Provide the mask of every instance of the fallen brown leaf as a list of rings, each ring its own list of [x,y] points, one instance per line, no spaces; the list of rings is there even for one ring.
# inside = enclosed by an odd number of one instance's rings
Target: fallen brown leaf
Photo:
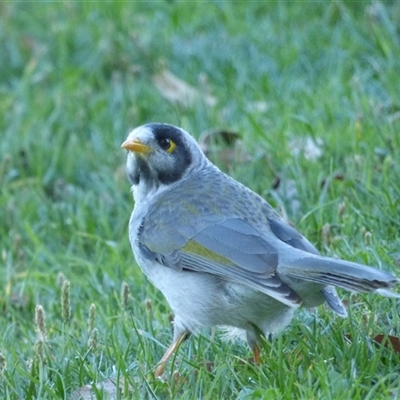
[[[302,155],[309,161],[315,161],[323,155],[323,142],[321,138],[313,138],[309,136],[303,138],[297,138],[290,140],[289,145],[293,155],[297,157],[297,156]]]
[[[212,161],[217,163],[225,169],[228,169],[230,165],[239,163],[242,164],[251,160],[251,156],[244,148],[242,144],[241,137],[238,133],[225,130],[209,130],[201,133],[199,140],[199,145],[206,156]]]
[[[159,91],[163,97],[170,101],[183,107],[190,107],[194,105],[196,101],[203,100],[205,104],[211,107],[216,105],[216,99],[212,96],[208,94],[204,94],[178,77],[168,70],[163,70],[163,71],[153,76],[152,79],[153,83]]]
[[[390,349],[390,348],[395,351],[395,352],[400,353],[400,338],[395,336],[390,335],[378,334],[373,339],[373,341]]]
[[[101,391],[106,394],[108,399],[116,399],[121,397],[121,393],[124,389],[123,381],[120,381],[118,387],[115,381],[111,379],[107,379],[107,380],[100,382],[95,385],[97,390]],[[71,395],[71,399],[76,400],[91,400],[97,397],[92,389],[92,385],[86,385],[74,391]],[[130,393],[123,393],[123,398],[128,397],[129,394],[132,394],[133,388],[129,385],[128,389]]]
[[[394,350],[395,352],[400,353],[400,338],[392,335],[378,334],[371,340],[377,344],[382,345],[387,348],[390,349]],[[352,342],[352,335],[348,334],[343,335],[351,342]]]

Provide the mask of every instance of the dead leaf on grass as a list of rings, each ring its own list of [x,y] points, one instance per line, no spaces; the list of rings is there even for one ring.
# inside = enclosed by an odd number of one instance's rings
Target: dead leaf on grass
[[[238,133],[225,130],[210,130],[202,133],[199,139],[199,145],[206,156],[212,161],[217,163],[227,170],[230,165],[239,163],[242,164],[251,160],[251,156],[244,148],[242,144],[241,137]]]
[[[115,381],[111,379],[106,380],[95,385],[98,391],[100,391],[107,395],[107,399],[113,400],[119,398],[121,398],[121,394],[125,388],[123,382],[124,381],[120,381],[118,387]],[[92,385],[85,385],[72,393],[71,398],[73,400],[92,400],[98,398],[92,388]],[[133,393],[133,389],[129,384],[128,389],[129,393],[123,393],[123,398],[127,397]]]
[[[378,334],[372,339],[375,343],[383,346],[391,350],[393,350],[397,353],[400,353],[400,338],[392,335]],[[352,337],[350,334],[346,334],[345,337],[351,342],[353,341]]]
[[[152,79],[153,83],[160,92],[162,96],[171,102],[184,107],[192,107],[198,100],[203,100],[205,104],[211,107],[215,106],[216,102],[215,98],[209,94],[201,92],[178,77],[168,70],[163,70],[163,71],[153,76]]]
[[[292,139],[289,143],[290,148],[294,156],[304,155],[305,158],[310,161],[315,161],[323,155],[323,142],[321,138],[317,138],[315,139],[309,136],[303,138],[298,138]]]
[[[373,340],[377,343],[395,351],[395,352],[400,353],[400,338],[395,336],[389,335],[379,334],[375,336]]]

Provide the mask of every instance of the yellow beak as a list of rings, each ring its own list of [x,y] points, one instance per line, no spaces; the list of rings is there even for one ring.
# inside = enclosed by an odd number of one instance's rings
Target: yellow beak
[[[128,139],[123,142],[121,146],[123,148],[130,151],[140,153],[145,155],[149,153],[153,150],[152,148],[140,142],[140,140],[136,139]]]

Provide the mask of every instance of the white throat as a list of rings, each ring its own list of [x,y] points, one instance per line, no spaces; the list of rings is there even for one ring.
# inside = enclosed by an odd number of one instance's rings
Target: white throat
[[[166,185],[162,184],[158,185],[151,184],[149,181],[141,180],[138,185],[132,185],[132,191],[135,203],[142,203],[148,197],[152,198],[157,195],[168,189],[172,185]]]

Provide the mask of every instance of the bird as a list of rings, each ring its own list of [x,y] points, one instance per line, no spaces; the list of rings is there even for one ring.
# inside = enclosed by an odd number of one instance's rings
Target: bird
[[[371,292],[400,299],[399,294],[390,289],[400,281],[393,273],[349,261],[322,256],[307,239],[283,219],[265,199],[223,172],[206,157],[193,136],[181,128],[163,123],[149,123],[133,129],[121,146],[127,150],[126,172],[132,187],[134,206],[129,223],[129,238],[136,262],[153,285],[162,292],[174,314],[174,330],[173,341],[155,368],[154,376],[161,377],[169,360],[184,340],[203,329],[221,326],[241,335],[246,339],[257,365],[261,362],[260,345],[262,338],[278,333],[288,326],[299,307],[311,308],[326,303],[339,317],[347,317],[347,312],[334,287],[356,292]]]

